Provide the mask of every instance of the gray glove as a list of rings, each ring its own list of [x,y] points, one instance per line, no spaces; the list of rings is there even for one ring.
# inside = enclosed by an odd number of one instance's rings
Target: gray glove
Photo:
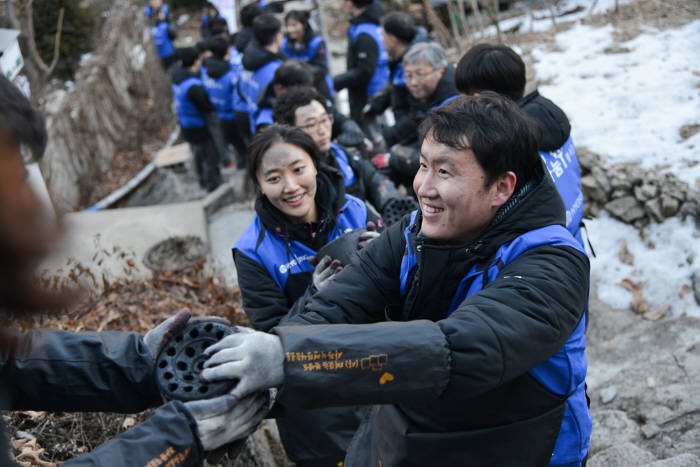
[[[372,221],[368,221],[366,225],[367,227],[367,231],[361,234],[358,243],[358,249],[366,248],[369,243],[380,236],[380,233],[376,231],[378,226]]]
[[[196,421],[197,429],[197,434],[205,451],[211,451],[223,445],[246,437],[253,432],[266,415],[268,406],[269,397],[267,391],[262,391],[250,395],[242,399],[238,399],[231,394],[220,396],[214,398],[185,402],[184,405]]]
[[[230,394],[238,399],[256,391],[281,385],[284,377],[284,354],[282,345],[278,336],[257,331],[239,332],[226,336],[222,340],[206,349],[205,353],[212,356],[205,362],[204,369],[200,376],[204,381],[239,380]]]
[[[175,315],[162,322],[156,327],[145,334],[144,341],[149,351],[152,361],[155,361],[163,348],[167,345],[171,338],[179,333],[189,324],[195,324],[203,322],[213,322],[227,325],[231,324],[227,319],[218,317],[198,317],[192,318],[191,310],[184,308]]]
[[[335,276],[339,272],[343,269],[340,261],[331,259],[331,257],[326,255],[321,260],[316,266],[312,274],[312,284],[316,291],[319,291],[325,287]]]

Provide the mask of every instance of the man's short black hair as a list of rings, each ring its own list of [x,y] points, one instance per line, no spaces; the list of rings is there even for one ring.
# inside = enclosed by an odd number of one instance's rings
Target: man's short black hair
[[[252,28],[254,20],[259,16],[265,13],[265,10],[257,2],[253,2],[241,8],[239,16],[242,27]]]
[[[214,18],[208,23],[207,27],[212,37],[213,36],[228,35],[228,24],[224,18]]]
[[[183,67],[188,68],[192,66],[199,57],[200,55],[199,51],[194,47],[182,47],[175,50],[177,59]]]
[[[392,12],[382,17],[381,19],[382,27],[386,32],[394,36],[403,43],[407,45],[411,43],[417,33],[417,29],[412,18],[408,13],[402,12]]]
[[[307,63],[303,61],[294,59],[288,59],[279,66],[275,72],[273,80],[273,83],[286,88],[293,86],[300,86],[313,87],[314,75],[313,68]]]
[[[227,39],[221,36],[212,38],[208,42],[208,49],[212,52],[213,56],[219,59],[223,60],[227,53],[229,49],[229,43]]]
[[[282,26],[281,22],[272,14],[266,13],[255,18],[252,28],[254,37],[260,46],[265,47],[273,43],[277,35],[281,30]]]
[[[283,91],[277,98],[273,107],[273,120],[278,123],[294,126],[296,125],[296,113],[297,108],[308,105],[314,100],[320,103],[327,109],[325,98],[313,87],[299,86],[293,86]]]
[[[461,96],[431,112],[419,126],[420,141],[430,138],[436,142],[460,150],[471,150],[476,160],[486,174],[485,186],[489,186],[502,175],[509,171],[515,172],[516,178],[515,193],[540,173],[541,161],[538,151],[538,128],[534,122],[527,117],[511,99],[493,92],[486,91],[477,96]]]
[[[461,93],[468,94],[490,90],[507,96],[514,100],[520,99],[524,93],[526,81],[525,65],[521,57],[510,48],[502,44],[492,44],[482,43],[473,47],[460,59],[455,72],[455,86]]]
[[[30,150],[33,160],[38,161],[43,155],[47,142],[47,135],[44,118],[38,111],[34,109],[26,96],[10,81],[4,75],[0,74],[0,118],[0,132],[3,137],[8,137]]]

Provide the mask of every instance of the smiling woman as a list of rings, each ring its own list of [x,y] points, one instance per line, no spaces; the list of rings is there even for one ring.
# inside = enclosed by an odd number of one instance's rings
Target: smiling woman
[[[301,129],[282,125],[273,125],[256,134],[248,152],[249,176],[260,192],[255,204],[256,216],[232,248],[245,312],[256,330],[269,331],[286,317],[297,313],[310,295],[327,284],[339,268],[328,261],[321,261],[315,270],[310,261],[320,248],[349,230],[367,227],[368,221],[377,221],[376,214],[369,210],[363,201],[345,193],[345,180],[341,172],[322,163],[322,156],[313,138]],[[277,421],[283,443],[288,456],[299,465],[335,465],[344,459],[345,451],[360,420],[357,409],[345,407],[301,412],[286,416]]]

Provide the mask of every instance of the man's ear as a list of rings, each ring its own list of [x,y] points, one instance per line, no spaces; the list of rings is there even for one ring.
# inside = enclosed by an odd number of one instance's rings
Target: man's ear
[[[492,185],[492,207],[499,208],[509,200],[513,193],[517,180],[516,176],[513,171],[508,171],[499,177]]]

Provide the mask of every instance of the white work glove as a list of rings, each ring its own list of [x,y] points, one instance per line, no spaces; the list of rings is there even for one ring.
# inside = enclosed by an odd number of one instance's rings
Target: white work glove
[[[281,342],[278,336],[257,331],[239,332],[226,336],[222,340],[206,349],[205,353],[211,356],[205,363],[200,377],[205,381],[239,380],[230,394],[236,398],[241,398],[253,392],[281,385],[284,377],[284,354]]]
[[[339,260],[332,260],[330,256],[326,255],[321,260],[315,267],[312,276],[312,283],[314,288],[318,291],[322,290],[343,268]]]
[[[161,351],[173,337],[182,331],[188,324],[195,324],[203,322],[209,322],[230,325],[230,322],[225,318],[209,316],[197,317],[193,318],[190,309],[184,308],[175,315],[167,319],[146,333],[143,338],[153,362],[156,360]]]
[[[264,418],[267,412],[269,398],[268,391],[259,391],[240,400],[231,394],[222,395],[214,398],[185,402],[184,405],[196,421],[197,429],[197,434],[205,451],[210,451],[229,443],[246,437],[253,432]]]
[[[373,221],[368,221],[366,225],[367,225],[367,231],[361,234],[358,243],[358,249],[366,248],[369,243],[380,236],[380,233],[376,231],[377,226]]]

